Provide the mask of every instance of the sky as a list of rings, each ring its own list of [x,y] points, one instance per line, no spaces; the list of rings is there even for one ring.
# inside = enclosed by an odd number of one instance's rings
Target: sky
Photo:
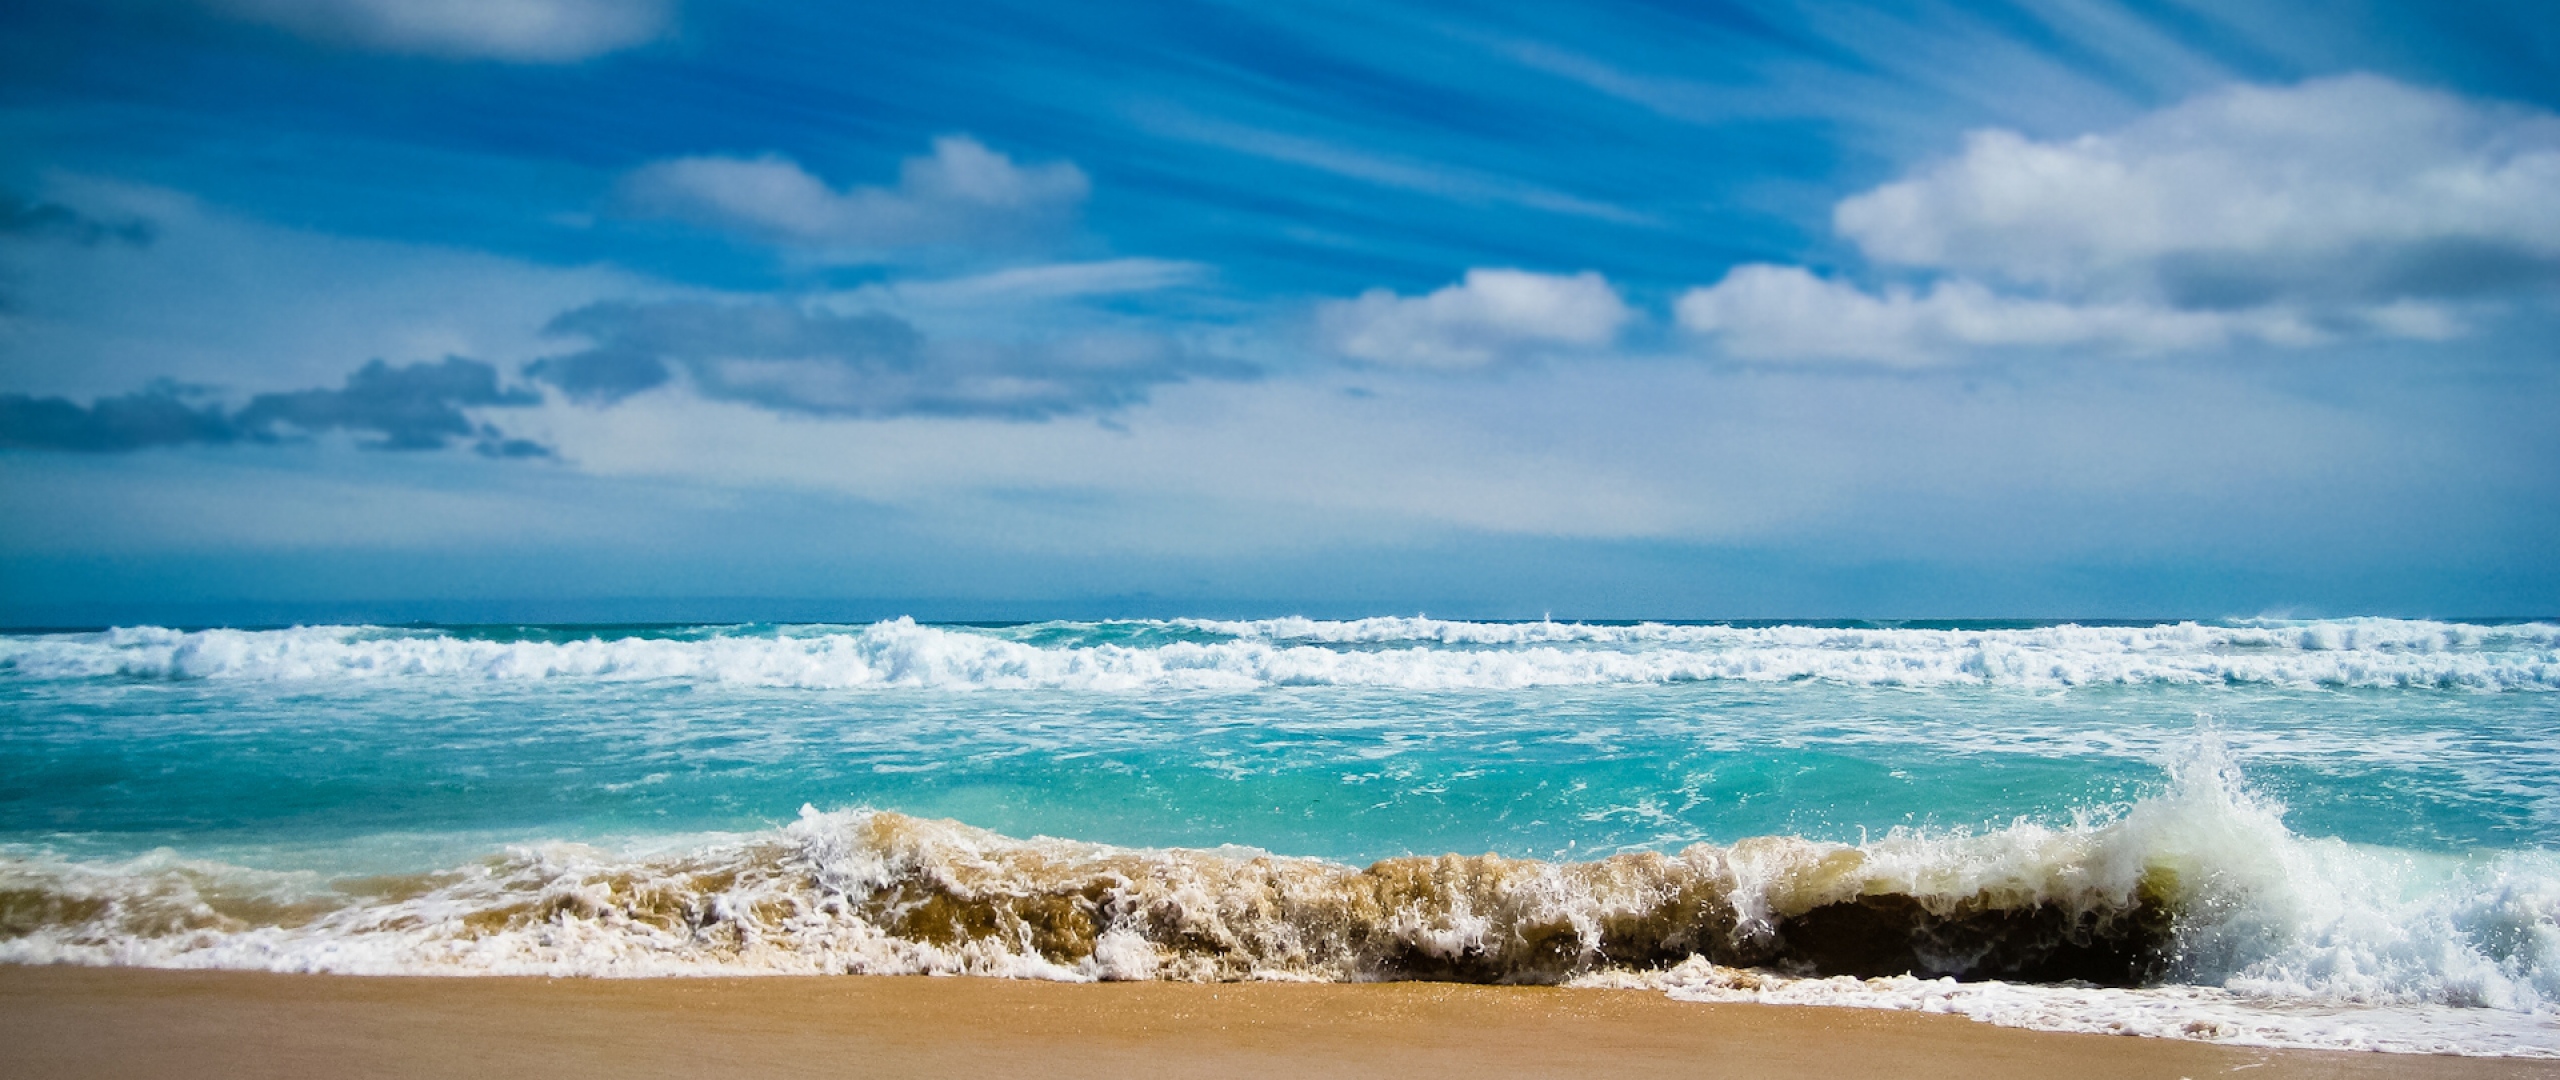
[[[2543,4],[2254,2],[839,5],[679,0],[22,0],[0,11],[0,619],[19,626],[386,621],[621,621],[1415,614],[1494,618],[2166,618],[2560,614],[2560,23]]]

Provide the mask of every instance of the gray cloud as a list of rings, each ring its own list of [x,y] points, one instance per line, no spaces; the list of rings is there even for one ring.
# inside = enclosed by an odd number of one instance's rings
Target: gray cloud
[[[234,422],[245,432],[264,436],[283,428],[311,432],[342,430],[379,437],[368,448],[403,450],[438,449],[455,439],[477,439],[483,452],[504,454],[507,441],[492,428],[474,424],[461,409],[474,406],[520,406],[540,403],[531,391],[502,389],[491,365],[453,356],[438,363],[418,363],[395,369],[377,359],[349,376],[342,390],[319,389],[259,395],[235,415]]]
[[[2391,244],[2366,244],[2315,257],[2298,254],[2179,253],[2162,257],[2150,268],[2164,300],[2181,308],[2228,310],[2288,302],[2331,308],[2399,300],[2445,301],[2484,296],[2560,281],[2560,255],[2544,255],[2498,240],[2470,237],[2442,237]]]
[[[502,388],[491,365],[453,356],[443,361],[393,367],[377,359],[350,375],[342,388],[260,394],[234,413],[196,400],[200,393],[168,383],[83,406],[63,398],[0,393],[0,447],[112,453],[168,445],[282,441],[295,436],[338,430],[357,434],[364,449],[432,451],[464,441],[485,456],[516,458],[550,456],[551,450],[535,442],[510,437],[490,424],[473,422],[464,408],[537,405],[539,396],[527,390]]]
[[[59,397],[36,398],[23,394],[0,394],[0,447],[101,452],[119,452],[164,445],[229,442],[238,438],[238,430],[218,407],[193,405],[189,391],[169,384],[126,395],[99,399],[85,407]]]
[[[92,218],[61,204],[34,200],[0,191],[0,236],[19,236],[42,239],[64,240],[84,245],[95,245],[114,241],[136,246],[149,244],[157,235],[152,223],[138,219],[112,222]]]
[[[577,400],[605,404],[667,383],[680,371],[703,396],[784,411],[874,418],[901,415],[989,416],[1029,420],[1103,411],[1141,401],[1153,386],[1196,378],[1242,378],[1254,373],[1248,365],[1197,356],[1161,338],[1141,335],[1084,335],[1032,346],[979,343],[933,343],[906,321],[881,313],[839,314],[774,303],[737,305],[681,301],[645,304],[606,303],[573,310],[552,321],[550,332],[591,340],[587,350],[544,359],[526,368],[528,376],[550,383]]]

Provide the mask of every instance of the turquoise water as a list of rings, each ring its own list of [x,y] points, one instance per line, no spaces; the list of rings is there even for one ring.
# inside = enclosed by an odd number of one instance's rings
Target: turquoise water
[[[367,875],[438,875],[567,842],[637,861],[814,829],[803,809],[952,819],[995,834],[1142,849],[1240,847],[1355,866],[1393,857],[1489,853],[1551,866],[1769,837],[1883,854],[1885,839],[2099,835],[2147,805],[2170,805],[2204,753],[2233,807],[2194,831],[2276,829],[2279,844],[2428,870],[2339,902],[2288,902],[2274,939],[2225,970],[2176,974],[2171,983],[2219,989],[2267,981],[2265,1000],[2488,1008],[2547,1027],[2560,984],[2560,876],[2545,875],[2560,820],[2560,626],[2348,621],[2147,626],[1706,626],[1453,623],[1399,620],[957,626],[156,630],[0,637],[0,849],[14,878],[47,895],[170,895],[180,878],[202,914],[184,940],[137,931],[85,908],[11,939],[19,959],[326,967],[367,939],[349,930],[311,954],[305,928],[227,914],[206,880],[359,906],[330,883]],[[2426,943],[2352,942],[2307,961],[2284,950],[2357,932],[2357,903],[2375,916],[2439,918],[2447,929]],[[272,938],[254,963],[221,950],[260,933]],[[2351,953],[2383,983],[2336,977]],[[432,967],[409,941],[402,959],[374,965]]]
[[[1546,687],[1520,692],[1283,687],[1249,693],[1037,691],[912,695],[649,684],[312,685],[112,680],[6,684],[0,706],[12,717],[0,755],[0,836],[104,855],[168,846],[217,853],[314,848],[308,859],[363,858],[366,836],[453,834],[460,844],[770,827],[791,820],[801,805],[886,807],[1020,835],[1047,834],[1137,846],[1245,845],[1349,861],[1449,850],[1553,858],[1778,834],[1851,842],[1898,825],[1992,826],[2130,801],[2163,783],[2162,761],[2209,719],[2297,831],[2372,844],[2447,852],[2560,844],[2560,699],[2550,695],[2210,687],[2094,688],[2059,693],[2002,687],[1903,689],[1810,684]]]

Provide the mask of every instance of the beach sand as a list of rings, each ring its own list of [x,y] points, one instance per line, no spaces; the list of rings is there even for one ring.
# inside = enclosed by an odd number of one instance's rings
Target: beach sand
[[[969,978],[880,977],[603,980],[366,977],[0,966],[0,1074],[23,1080],[58,1077],[266,1077],[693,1076],[1392,1077],[1398,1080],[1575,1074],[1749,1078],[2002,1077],[2514,1077],[2555,1075],[2553,1062],[2226,1048],[2178,1041],[2006,1030],[1952,1017],[1851,1010],[1678,1003],[1653,992],[1428,984],[1053,984]]]

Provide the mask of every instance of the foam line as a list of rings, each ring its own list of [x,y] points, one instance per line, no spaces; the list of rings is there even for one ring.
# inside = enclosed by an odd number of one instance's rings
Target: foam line
[[[660,680],[816,689],[1156,691],[1333,685],[1431,690],[1812,680],[1861,685],[2054,687],[2153,684],[2252,684],[2289,687],[2435,688],[2488,691],[2560,689],[2560,624],[2499,626],[2375,619],[2305,622],[1975,630],[1474,623],[1408,619],[1066,625],[1068,644],[1037,645],[989,631],[921,625],[902,618],[861,627],[806,627],[681,639],[621,636],[572,641],[479,639],[442,632],[330,626],[268,631],[125,629],[101,633],[0,637],[0,678],[45,680],[115,677],[292,681],[329,679]],[[1161,640],[1176,631],[1199,640]]]

